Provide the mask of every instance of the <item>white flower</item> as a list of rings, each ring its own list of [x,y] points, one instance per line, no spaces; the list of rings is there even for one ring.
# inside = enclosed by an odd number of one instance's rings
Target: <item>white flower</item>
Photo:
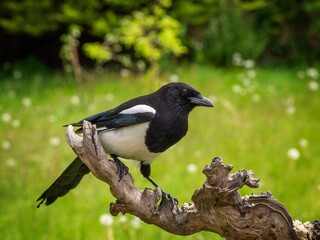
[[[61,141],[59,137],[53,136],[55,137],[50,137],[49,142],[51,146],[58,146],[59,145]]]
[[[16,128],[20,127],[21,123],[19,119],[14,119],[11,124],[12,124],[13,127]]]
[[[255,78],[256,76],[257,75],[255,70],[251,69],[247,71],[247,76],[250,78]]]
[[[106,102],[107,101],[113,101],[114,99],[114,95],[111,93],[109,93],[105,95]]]
[[[287,153],[287,154],[290,159],[295,160],[299,159],[300,155],[300,153],[298,149],[294,148],[290,148]]]
[[[123,223],[127,222],[128,218],[124,215],[121,215],[119,218],[119,222],[122,223]]]
[[[2,144],[2,148],[5,150],[7,150],[11,148],[11,144],[10,141],[6,140],[3,140]]]
[[[135,218],[131,220],[131,224],[133,228],[137,229],[141,227],[141,220],[137,217],[133,217]]]
[[[180,78],[177,74],[171,74],[169,78],[170,80],[170,82],[179,82]]]
[[[11,116],[9,113],[3,113],[1,117],[3,122],[10,122],[12,117]]]
[[[251,82],[249,78],[245,77],[242,79],[242,81],[243,85],[247,87],[251,84]]]
[[[30,98],[26,97],[22,99],[22,103],[24,107],[30,107],[32,104],[32,102]]]
[[[306,72],[307,76],[313,79],[317,79],[318,77],[318,73],[317,69],[313,68],[310,68],[306,70]]]
[[[252,101],[257,102],[259,102],[261,98],[259,94],[253,94],[252,97]]]
[[[285,111],[287,115],[291,115],[295,114],[296,110],[295,106],[291,105],[292,106],[288,106]]]
[[[113,222],[114,221],[112,216],[109,214],[104,214],[100,216],[99,220],[100,224],[102,224],[104,226],[108,227],[112,226]]]
[[[299,145],[304,148],[307,147],[309,143],[307,139],[303,138],[299,140]]]
[[[196,164],[192,163],[191,163],[187,165],[187,172],[191,174],[196,173],[198,170],[198,168]]]
[[[308,84],[309,89],[313,91],[315,91],[319,90],[319,85],[317,81],[313,80],[311,80]]]
[[[255,61],[250,59],[246,60],[245,59],[242,63],[243,66],[248,69],[253,68],[255,65]]]
[[[243,89],[240,85],[236,84],[232,86],[232,91],[236,93],[240,93],[244,90]]]
[[[7,158],[6,165],[9,167],[15,167],[16,165],[16,161],[14,159],[10,158],[8,160]]]
[[[72,95],[74,96],[71,96],[70,100],[71,104],[76,105],[80,104],[80,97],[76,95]]]

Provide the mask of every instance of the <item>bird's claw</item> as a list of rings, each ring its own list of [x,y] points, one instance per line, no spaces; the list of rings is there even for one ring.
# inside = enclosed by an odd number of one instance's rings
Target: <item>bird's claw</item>
[[[172,208],[171,211],[175,205],[178,204],[178,200],[172,196],[173,195],[168,194],[162,190],[161,189],[162,195],[161,201],[159,206],[161,207],[165,205],[166,205],[167,201],[168,202],[170,203]]]
[[[119,180],[118,181],[120,182],[124,176],[128,174],[129,168],[125,165],[119,160],[118,160],[116,161],[115,161],[117,168],[116,174],[119,176]]]

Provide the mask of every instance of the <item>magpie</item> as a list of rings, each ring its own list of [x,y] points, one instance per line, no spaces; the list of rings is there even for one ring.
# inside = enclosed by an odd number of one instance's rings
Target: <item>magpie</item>
[[[194,107],[198,106],[213,107],[212,101],[204,97],[195,89],[185,83],[179,82],[166,84],[153,93],[135,98],[123,103],[117,107],[88,117],[78,122],[70,124],[77,128],[76,133],[82,133],[82,124],[84,120],[88,121],[96,125],[99,139],[104,150],[112,157],[116,164],[119,181],[128,173],[128,169],[119,159],[118,157],[135,160],[140,162],[140,171],[144,177],[150,181],[156,187],[160,186],[150,177],[151,169],[150,165],[156,157],[183,138],[186,134],[188,129],[188,116]],[[38,207],[43,203],[50,205],[59,197],[63,196],[78,185],[84,175],[88,174],[90,170],[77,156],[75,159],[43,194],[37,199]]]

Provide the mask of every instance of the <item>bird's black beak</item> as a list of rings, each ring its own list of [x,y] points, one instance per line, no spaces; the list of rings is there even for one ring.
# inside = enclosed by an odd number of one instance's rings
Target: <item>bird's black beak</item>
[[[198,106],[213,107],[214,107],[213,103],[208,99],[199,94],[199,95],[195,97],[191,97],[189,98],[190,102]]]

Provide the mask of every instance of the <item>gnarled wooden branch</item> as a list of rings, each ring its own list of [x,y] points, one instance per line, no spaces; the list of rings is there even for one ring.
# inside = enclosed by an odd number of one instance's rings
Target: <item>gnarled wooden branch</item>
[[[310,239],[319,239],[319,222],[304,224],[295,221],[295,227],[285,207],[272,197],[271,193],[265,193],[243,197],[236,191],[245,185],[254,188],[258,187],[259,179],[253,178],[253,171],[241,170],[231,175],[232,165],[224,165],[221,158],[217,157],[212,160],[211,164],[206,166],[203,171],[207,178],[205,182],[192,196],[193,203],[185,203],[180,207],[177,203],[164,200],[160,205],[161,191],[158,187],[154,190],[147,188],[143,191],[136,188],[132,176],[128,173],[120,182],[116,172],[116,166],[114,162],[108,159],[99,141],[95,127],[85,121],[83,125],[84,133],[82,138],[75,133],[72,126],[68,127],[66,135],[69,145],[97,178],[107,183],[110,187],[111,192],[118,201],[110,204],[110,213],[115,216],[121,213],[129,213],[138,217],[144,222],[155,225],[171,233],[179,235],[189,235],[201,231],[210,231],[218,234],[228,239],[279,239],[283,240]]]

